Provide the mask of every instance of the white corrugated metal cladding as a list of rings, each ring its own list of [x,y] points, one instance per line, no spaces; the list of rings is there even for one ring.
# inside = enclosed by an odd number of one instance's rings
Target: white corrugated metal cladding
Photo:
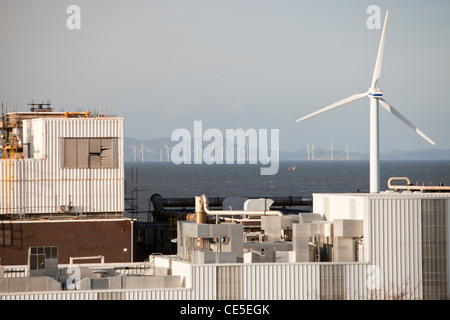
[[[123,118],[37,118],[23,121],[23,144],[28,146],[28,152],[23,159],[13,160],[4,160],[0,162],[0,197],[1,201],[0,214],[25,214],[62,212],[68,209],[83,213],[123,212],[124,208]],[[97,163],[97,166],[85,165],[72,166],[73,158],[78,156],[80,160],[84,157],[86,163]],[[68,142],[78,141],[85,143],[86,148],[68,148]],[[107,144],[101,145],[102,138]],[[109,164],[102,166],[101,162]]]
[[[364,223],[364,260],[373,266],[371,279],[377,276],[371,291],[380,299],[444,299],[449,296],[449,270],[450,246],[448,246],[450,216],[450,193],[397,193],[383,192],[378,194],[315,194],[313,199],[314,211],[325,215],[330,220],[342,218],[347,219],[362,219]]]

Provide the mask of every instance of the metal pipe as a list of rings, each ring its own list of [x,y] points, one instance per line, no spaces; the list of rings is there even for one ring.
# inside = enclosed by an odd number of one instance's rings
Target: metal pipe
[[[78,257],[70,257],[70,265],[73,265],[73,261],[74,259],[79,260],[86,260],[97,259],[101,259],[101,264],[104,264],[104,256],[100,255],[98,256],[94,256]]]
[[[427,192],[425,191],[432,192],[432,191],[437,192],[450,191],[450,186],[445,186],[441,185],[437,186],[416,186],[410,182],[409,178],[405,177],[391,177],[388,181],[388,187],[393,190],[397,191],[400,189],[405,189],[409,191],[416,191]],[[394,181],[406,181],[406,185],[392,185],[391,182]]]
[[[223,216],[244,215],[255,216],[272,215],[283,216],[283,213],[279,211],[263,210],[265,211],[257,211],[235,210],[211,210],[209,209],[209,205],[208,198],[203,194],[202,196],[203,208],[206,213],[206,214],[219,216],[219,215]]]
[[[161,202],[161,196],[158,194],[153,194],[150,199],[153,205],[155,215],[158,219],[165,220],[172,218],[174,218],[182,220],[187,220],[187,218],[190,213],[181,211],[169,210],[165,209],[162,203]]]
[[[274,202],[271,206],[312,206],[312,199],[308,198],[304,198],[300,196],[283,196],[279,197],[266,197],[273,200]],[[195,197],[187,197],[185,198],[161,198],[161,202],[163,206],[168,207],[195,207]],[[223,197],[208,197],[210,207],[221,207],[223,202],[227,198]],[[253,199],[250,196],[249,199]],[[260,196],[256,198],[261,198]]]
[[[205,213],[200,212],[188,212],[184,211],[172,210],[165,209],[162,203],[160,194],[153,194],[150,199],[153,205],[155,217],[162,220],[167,220],[171,218],[174,219],[192,221],[200,223],[211,223],[212,221],[211,217],[206,215]]]

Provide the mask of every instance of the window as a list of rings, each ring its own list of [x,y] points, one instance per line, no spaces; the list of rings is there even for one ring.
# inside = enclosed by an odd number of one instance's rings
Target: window
[[[63,152],[62,167],[67,168],[117,168],[118,166],[117,162],[118,156],[117,138],[63,138]]]

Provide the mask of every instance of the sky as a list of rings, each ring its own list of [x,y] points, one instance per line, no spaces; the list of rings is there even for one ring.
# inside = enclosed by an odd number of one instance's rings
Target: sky
[[[447,101],[450,85],[450,1],[433,1],[296,0],[158,0],[97,1],[66,0],[40,1],[0,0],[0,101],[17,106],[17,111],[28,111],[27,103],[50,100],[55,110],[110,110],[125,119],[125,136],[142,140],[148,139],[169,138],[175,129],[184,128],[193,132],[194,121],[202,121],[203,129],[216,128],[225,133],[225,129],[280,129],[280,150],[293,152],[307,148],[306,144],[327,148],[333,142],[334,148],[344,150],[346,142],[354,152],[369,152],[369,99],[364,99],[298,123],[297,119],[350,95],[367,91],[370,86],[382,29],[368,29],[367,20],[374,14],[366,12],[369,6],[376,5],[381,9],[381,25],[386,11],[390,11],[382,69],[378,87],[383,90],[384,98],[410,121],[436,142],[434,147],[393,116],[380,108],[380,151],[429,149],[450,149],[450,106]],[[66,21],[72,17],[66,10],[71,4],[80,7],[80,29],[69,29]]]

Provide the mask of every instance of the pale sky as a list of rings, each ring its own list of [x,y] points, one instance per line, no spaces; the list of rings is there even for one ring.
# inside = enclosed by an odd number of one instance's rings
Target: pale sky
[[[356,152],[369,152],[369,100],[364,99],[297,124],[294,120],[353,94],[364,92],[370,87],[381,30],[370,30],[365,23],[370,16],[366,11],[371,4],[380,6],[383,23],[386,10],[390,11],[381,77],[378,83],[386,100],[437,143],[434,147],[384,110],[380,109],[381,152],[396,149],[410,150],[431,148],[450,149],[450,106],[447,101],[450,89],[450,1],[356,1],[312,0],[308,1],[266,0],[201,0],[43,1],[0,0],[0,101],[17,104],[18,111],[28,111],[27,102],[51,100],[54,108],[68,110],[101,108],[112,111],[125,118],[125,136],[140,139],[169,138],[174,129],[183,128],[193,131],[194,120],[203,120],[203,128],[234,129],[280,129],[280,150],[293,151],[306,148],[306,143],[325,148],[333,141],[334,148],[344,150],[346,141]],[[69,30],[65,23],[70,16],[65,10],[74,3],[81,8],[81,30]]]

